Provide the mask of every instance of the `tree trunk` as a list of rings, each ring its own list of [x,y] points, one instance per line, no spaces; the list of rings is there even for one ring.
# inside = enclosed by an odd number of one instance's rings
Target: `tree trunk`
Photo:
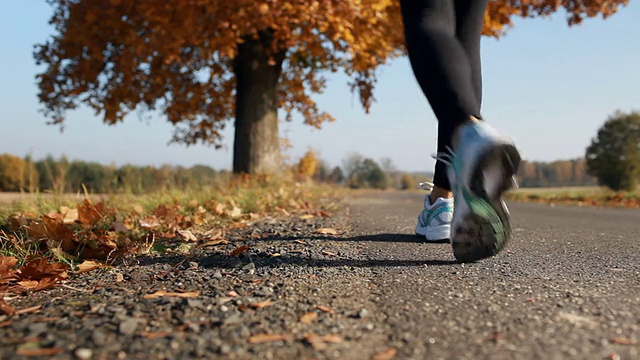
[[[271,42],[271,34],[267,31],[261,31],[259,39],[245,38],[245,42],[238,45],[238,53],[234,65],[234,71],[236,78],[236,110],[233,173],[271,173],[278,172],[281,167],[277,110],[278,106],[277,91],[277,86],[285,53],[281,52],[269,57],[267,50]]]

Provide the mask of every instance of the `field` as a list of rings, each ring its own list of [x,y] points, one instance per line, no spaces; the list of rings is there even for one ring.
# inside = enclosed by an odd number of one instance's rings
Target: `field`
[[[617,193],[605,188],[596,186],[579,186],[575,187],[530,188],[520,188],[511,192],[507,197],[513,201],[522,201],[537,202],[555,204],[566,204],[582,206],[604,206],[619,207],[640,208],[640,190],[636,190],[635,192]]]

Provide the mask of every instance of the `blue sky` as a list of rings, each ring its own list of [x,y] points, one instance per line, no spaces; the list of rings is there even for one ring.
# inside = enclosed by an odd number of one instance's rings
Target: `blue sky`
[[[613,111],[640,110],[640,40],[640,2],[634,1],[607,20],[589,18],[582,25],[568,28],[562,12],[551,18],[516,20],[516,26],[501,40],[483,38],[484,103],[483,116],[500,130],[513,138],[527,159],[547,161],[580,157],[600,126]],[[231,125],[226,132],[225,147],[220,150],[204,146],[167,145],[172,133],[172,127],[161,117],[142,122],[134,114],[123,124],[107,127],[88,109],[69,112],[64,133],[56,127],[46,125],[36,98],[35,74],[39,71],[32,58],[32,45],[46,41],[51,32],[48,21],[52,11],[44,0],[5,1],[0,17],[0,110],[0,153],[10,153],[22,156],[31,153],[38,159],[49,153],[57,157],[66,153],[69,158],[118,164],[206,164],[219,169],[231,167],[233,139]],[[429,156],[436,148],[436,120],[414,79],[406,59],[400,59],[381,69],[375,95],[377,100],[368,116],[362,110],[356,97],[349,92],[346,77],[330,76],[327,91],[316,98],[321,107],[334,115],[338,120],[318,130],[303,125],[300,118],[281,125],[281,131],[294,145],[287,155],[295,160],[312,147],[331,165],[338,165],[352,151],[377,160],[389,156],[399,169],[411,171],[432,170],[433,162]]]

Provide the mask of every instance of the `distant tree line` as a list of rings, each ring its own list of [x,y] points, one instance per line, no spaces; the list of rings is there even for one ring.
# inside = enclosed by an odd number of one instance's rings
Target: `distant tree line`
[[[549,162],[531,162],[525,161],[521,163],[517,176],[518,182],[521,187],[548,187],[571,186],[597,185],[597,179],[587,173],[586,159],[574,159],[572,160],[565,160]]]
[[[123,192],[136,194],[170,188],[181,189],[214,185],[222,179],[230,177],[230,172],[226,170],[218,171],[208,166],[200,165],[189,167],[164,165],[159,167],[129,165],[117,166],[77,160],[70,161],[65,157],[56,159],[51,156],[35,161],[28,156],[23,158],[4,153],[0,158],[0,191],[9,192],[82,192],[86,190],[91,193],[112,193]],[[387,158],[377,161],[357,153],[349,154],[342,162],[341,166],[330,166],[310,150],[294,164],[286,168],[299,179],[312,179],[319,182],[343,185],[351,188],[398,189],[416,189],[419,182],[432,180],[432,173],[413,173],[398,171],[392,161]],[[523,162],[517,175],[521,187],[540,187],[594,185],[598,183],[595,177],[588,174],[585,158],[550,162]]]
[[[0,158],[0,191],[9,192],[21,191],[26,192],[53,192],[58,193],[87,191],[93,193],[109,193],[124,192],[136,194],[170,188],[178,189],[213,185],[222,178],[230,176],[227,170],[218,171],[205,165],[196,165],[191,167],[173,166],[165,165],[160,167],[127,165],[120,166],[99,164],[95,162],[88,162],[76,160],[70,161],[65,157],[55,159],[51,156],[35,161],[28,156],[23,158],[8,154],[2,154]]]

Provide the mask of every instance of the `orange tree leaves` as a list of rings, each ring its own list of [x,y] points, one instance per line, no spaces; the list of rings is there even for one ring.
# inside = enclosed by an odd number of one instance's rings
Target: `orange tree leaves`
[[[404,53],[402,27],[398,0],[136,0],[48,0],[55,10],[51,22],[57,31],[48,42],[37,47],[34,55],[38,64],[46,65],[45,71],[38,76],[40,90],[39,97],[53,123],[62,124],[65,112],[82,104],[90,106],[109,124],[116,124],[134,109],[153,110],[163,113],[176,126],[173,140],[189,144],[199,142],[218,144],[224,121],[235,116],[233,62],[240,44],[264,31],[272,33],[268,51],[271,56],[286,53],[278,89],[279,105],[289,119],[294,112],[301,113],[307,124],[317,127],[333,118],[318,108],[310,95],[322,92],[325,86],[324,73],[343,71],[351,78],[350,87],[358,93],[362,104],[367,112],[372,103],[377,66]],[[486,17],[484,35],[499,36],[510,27],[512,16],[546,16],[562,8],[567,10],[569,24],[579,23],[584,17],[612,14],[629,0],[507,0],[490,2]]]

